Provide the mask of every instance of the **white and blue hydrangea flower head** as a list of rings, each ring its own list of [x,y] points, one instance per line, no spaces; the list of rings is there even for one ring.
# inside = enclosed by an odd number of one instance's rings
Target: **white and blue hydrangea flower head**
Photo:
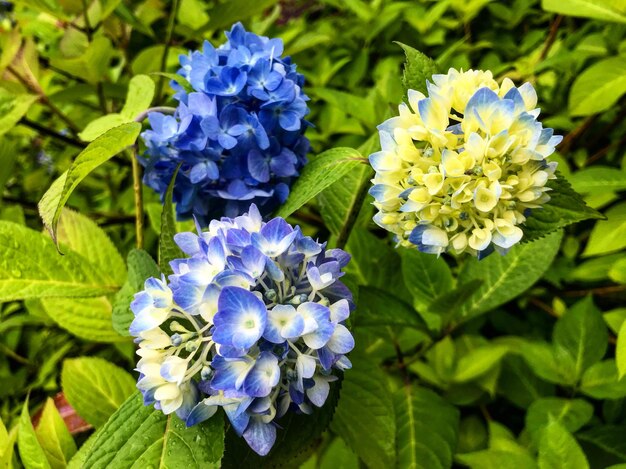
[[[277,425],[274,421],[288,412],[311,413],[313,408],[323,406],[329,394],[330,383],[338,379],[337,373],[350,368],[351,364],[346,354],[354,348],[354,339],[345,324],[353,307],[351,291],[339,280],[351,256],[339,249],[328,249],[278,217],[264,223],[256,206],[252,205],[248,214],[231,219],[212,220],[205,232],[176,234],[175,241],[189,257],[172,261],[173,274],[167,279],[150,278],[145,283],[145,289],[135,295],[131,308],[135,316],[129,330],[139,344],[138,383],[146,405],[153,405],[167,414],[174,412],[190,426],[212,417],[220,406],[224,409],[234,429],[259,454],[266,455],[275,442]]]
[[[555,178],[556,163],[547,160],[562,139],[538,121],[537,95],[530,82],[517,87],[506,77],[499,86],[489,71],[458,71],[451,68],[447,75],[433,75],[433,83],[427,82],[428,96],[413,90],[408,90],[408,104],[399,105],[399,116],[391,118],[378,126],[382,150],[369,156],[370,162],[376,173],[370,193],[378,210],[374,220],[378,225],[395,234],[398,244],[407,247],[416,247],[423,252],[436,254],[468,252],[481,258],[496,250],[503,254],[523,238],[521,227],[531,210],[538,209],[549,200],[547,181]]]
[[[271,39],[248,32],[237,22],[227,34],[227,42],[216,48],[206,40],[202,51],[194,51],[180,58],[181,68],[178,73],[188,81],[192,89],[189,93],[174,81],[171,86],[177,91],[174,97],[179,103],[174,116],[153,112],[148,115],[151,128],[141,134],[147,149],[140,161],[145,168],[144,183],[163,196],[177,166],[182,165],[174,185],[174,199],[178,216],[182,219],[194,216],[204,227],[211,220],[224,215],[232,217],[244,213],[253,202],[265,216],[287,199],[291,185],[306,162],[310,141],[303,135],[309,124],[304,118],[308,114],[307,97],[302,90],[305,80],[288,57],[282,57],[283,43],[281,39]]]

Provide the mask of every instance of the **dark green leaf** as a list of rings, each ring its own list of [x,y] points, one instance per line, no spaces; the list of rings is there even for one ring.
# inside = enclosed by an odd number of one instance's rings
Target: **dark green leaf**
[[[561,174],[557,173],[557,179],[549,180],[547,186],[553,189],[549,192],[550,200],[539,209],[532,210],[530,215],[521,227],[524,233],[523,242],[533,241],[559,229],[574,223],[588,219],[600,219],[605,218],[601,213],[592,208],[587,205],[579,194],[573,190],[569,183]]]
[[[526,428],[537,445],[543,429],[552,422],[558,422],[569,432],[574,433],[591,420],[594,410],[592,405],[586,401],[581,399],[566,399],[554,397],[550,397],[537,400],[530,406],[526,415]]]
[[[26,399],[22,408],[21,416],[19,421],[18,446],[22,463],[26,469],[52,469],[47,460],[46,455],[38,440],[31,422],[31,418],[29,414],[28,405],[28,399]]]
[[[438,73],[438,66],[433,60],[421,52],[403,43],[397,42],[405,52],[406,60],[404,68],[403,81],[403,86],[406,94],[407,90],[412,89],[427,94],[426,81],[432,79],[432,75]]]
[[[369,327],[390,326],[411,327],[418,330],[426,331],[426,326],[421,318],[413,308],[396,297],[380,289],[372,287],[360,287],[359,294],[358,307],[354,318],[355,327]]]

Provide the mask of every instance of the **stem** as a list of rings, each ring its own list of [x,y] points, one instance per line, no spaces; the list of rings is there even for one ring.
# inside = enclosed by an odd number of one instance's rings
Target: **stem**
[[[563,17],[562,15],[557,15],[551,25],[548,37],[541,52],[540,56],[539,61],[543,61],[547,56],[556,39],[559,27],[562,21]]]
[[[36,131],[44,135],[49,136],[58,140],[62,142],[79,148],[83,149],[87,146],[85,144],[75,139],[61,134],[53,130],[43,126],[24,117],[19,121],[19,123]]]
[[[160,69],[161,72],[165,72],[167,60],[174,28],[175,22],[180,4],[179,0],[172,0],[172,6],[169,17],[166,33],[165,44],[163,54],[161,58]],[[162,102],[162,95],[165,77],[160,76],[158,81],[157,92],[155,95],[157,102]]]
[[[161,106],[152,107],[142,112],[135,117],[134,121],[140,123],[147,118],[148,115],[153,112],[160,112],[166,114],[174,114],[177,109],[173,107]]]
[[[336,243],[336,248],[343,249],[347,243],[352,230],[357,220],[369,187],[370,179],[374,172],[370,166],[366,171],[360,184],[357,190],[356,195],[349,208],[346,220],[338,235]]]
[[[141,173],[141,168],[137,156],[137,144],[135,144],[130,153],[131,157],[133,180],[134,197],[135,207],[135,218],[136,240],[136,245],[138,249],[142,249],[144,244],[143,226],[144,222],[143,199]]]
[[[25,86],[39,96],[39,101],[48,107],[52,113],[56,114],[72,131],[76,135],[81,129],[75,124],[58,108],[51,102],[39,85],[31,82],[19,74],[11,65],[7,66],[7,70],[13,75]]]
[[[391,328],[388,328],[391,336],[398,363],[398,367],[403,378],[405,385],[410,386],[411,382],[404,360],[404,356],[401,349],[395,336],[391,330]]]
[[[91,27],[90,22],[88,15],[88,9],[86,0],[82,0],[82,5],[84,17],[85,25],[85,32],[88,38],[89,42],[91,42],[92,38],[92,33],[93,31]]]

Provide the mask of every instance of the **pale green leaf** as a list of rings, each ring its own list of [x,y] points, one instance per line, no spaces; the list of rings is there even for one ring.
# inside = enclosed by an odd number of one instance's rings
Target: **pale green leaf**
[[[28,398],[23,405],[21,416],[19,421],[18,442],[18,447],[22,463],[26,469],[52,469],[46,458],[46,455],[38,440],[31,422],[31,418],[29,414],[28,405]]]
[[[442,469],[450,467],[457,443],[459,423],[459,411],[432,391],[421,388],[404,386],[396,391],[393,398],[396,417],[396,436],[397,466],[404,468]]]
[[[67,465],[67,463],[77,451],[76,445],[64,421],[61,417],[52,399],[48,398],[44,406],[39,423],[35,431],[40,444],[52,469],[64,469]]]
[[[618,371],[618,378],[621,380],[626,374],[626,321],[621,325],[617,339],[616,350],[616,364]]]
[[[570,360],[569,364],[559,360],[552,345],[544,342],[538,342],[522,341],[519,345],[518,351],[533,373],[544,380],[551,383],[571,385],[576,382],[576,377],[573,370],[574,365]],[[565,356],[569,359],[569,354]]]
[[[87,297],[98,296],[116,291],[118,287],[113,283],[96,268],[86,262],[82,256],[70,251],[63,256],[59,255],[53,243],[48,236],[12,222],[0,221],[0,293],[0,301],[8,301],[20,299],[51,297]]]
[[[276,215],[285,218],[297,210],[324,190],[350,172],[356,170],[360,164],[366,164],[358,151],[350,148],[339,147],[324,152],[311,159],[303,169],[300,175],[292,187],[288,198],[282,207],[277,211]]]
[[[106,297],[99,297],[95,298],[42,298],[41,303],[47,315],[61,327],[77,337],[95,342],[111,343],[129,341],[126,337],[121,336],[113,327],[112,320],[112,306],[110,300]]]
[[[590,421],[593,416],[594,410],[592,405],[587,401],[580,399],[568,399],[553,397],[546,397],[533,402],[529,408],[525,419],[526,429],[537,445],[540,439],[542,430],[552,422],[558,422],[569,432],[574,433]]]
[[[480,261],[474,258],[467,260],[458,276],[465,282],[475,279],[482,279],[483,283],[473,296],[466,303],[459,316],[463,320],[471,318],[503,304],[518,296],[538,281],[548,268],[556,255],[560,246],[562,235],[560,230],[533,242],[515,246],[505,255],[493,254],[487,258]],[[537,262],[537,258],[541,258],[541,262]]]
[[[82,418],[97,428],[103,426],[108,419],[135,390],[135,380],[129,373],[105,360],[97,357],[81,357],[64,360],[61,376],[62,389],[68,401]]]
[[[608,219],[605,221],[600,221],[596,223],[592,231],[586,247],[582,256],[591,256],[609,253],[623,249],[626,245],[626,203],[620,203],[607,210],[605,214]]]
[[[167,416],[150,406],[144,406],[142,396],[137,392],[128,398],[101,429],[93,441],[81,467],[87,469],[128,468],[141,469],[150,467],[162,469],[188,469],[200,467],[208,469],[219,469],[224,447],[224,424],[222,414],[219,413],[207,421],[189,428],[175,415]]]
[[[569,98],[569,108],[572,115],[577,116],[586,116],[604,111],[612,107],[626,92],[626,57],[612,57],[596,63],[586,69],[577,77],[572,86]],[[622,18],[626,24],[626,17]]]
[[[0,136],[11,130],[28,111],[32,104],[37,100],[37,96],[24,94],[19,94],[15,95],[10,93],[3,89],[0,89]]]
[[[573,189],[578,192],[586,194],[605,193],[608,191],[617,191],[626,190],[626,172],[616,168],[598,165],[582,169],[569,176],[568,179]]]
[[[129,121],[125,117],[118,113],[112,113],[97,118],[86,125],[83,131],[78,134],[81,140],[87,142],[91,142],[111,129],[127,123]]]
[[[584,394],[597,399],[618,399],[626,397],[626,378],[619,379],[618,371],[615,360],[606,360],[592,365],[583,375],[580,387],[580,391]]]
[[[616,308],[606,312],[603,315],[605,321],[611,330],[617,335],[619,332],[622,325],[626,319],[626,308]]]
[[[488,449],[475,452],[455,455],[455,460],[460,463],[472,469],[501,469],[505,468],[526,469],[536,469],[538,466],[530,455],[503,450]]]
[[[81,181],[93,170],[126,148],[134,143],[141,129],[141,123],[132,122],[114,128],[108,131],[89,144],[76,158],[68,170],[56,180],[44,195],[38,204],[39,212],[46,226],[55,240],[58,221],[62,210],[71,194]]]
[[[613,22],[626,23],[626,6],[619,0],[569,0],[565,1],[557,0],[542,0],[542,7],[544,10],[564,15],[596,19]]]
[[[341,398],[331,425],[334,432],[341,436],[344,440],[369,467],[393,467],[396,459],[395,439],[396,431],[396,424],[393,403],[390,398],[385,376],[377,367],[364,358],[356,360],[352,357],[354,367],[345,376],[342,387]],[[369,430],[363,433],[364,428]]]
[[[58,69],[66,72],[80,78],[95,86],[107,73],[109,69],[109,63],[114,54],[115,49],[113,48],[110,40],[105,35],[97,35],[89,45],[85,53],[77,57],[67,58],[60,56],[51,58],[50,65]]]
[[[118,250],[109,237],[97,224],[87,217],[70,209],[64,208],[61,215],[57,229],[57,238],[59,243],[80,255],[93,266],[100,271],[103,277],[107,278],[109,283],[116,285],[122,285],[126,279],[126,267],[123,259]]]
[[[540,439],[539,446],[538,464],[540,469],[586,469],[590,467],[584,453],[574,438],[561,423],[554,421],[543,429]]]
[[[457,364],[455,372],[453,376],[453,381],[459,383],[467,382],[475,379],[486,373],[498,364],[508,352],[508,347],[503,345],[488,344],[471,350],[461,356]]]
[[[623,257],[614,263],[611,267],[608,273],[608,277],[615,282],[622,284],[626,284],[626,257]]]

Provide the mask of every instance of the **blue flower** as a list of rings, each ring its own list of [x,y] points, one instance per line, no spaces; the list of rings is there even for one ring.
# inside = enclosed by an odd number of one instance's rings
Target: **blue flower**
[[[303,133],[309,125],[305,118],[309,111],[307,104],[308,98],[303,92],[304,77],[297,72],[289,57],[281,57],[283,46],[281,39],[271,39],[248,32],[238,23],[226,34],[227,42],[216,48],[206,40],[202,49],[181,57],[179,73],[192,85],[190,93],[173,81],[172,86],[176,91],[174,97],[179,103],[174,116],[154,112],[149,115],[150,128],[141,134],[147,149],[139,159],[145,168],[144,183],[163,196],[176,168],[181,165],[174,188],[177,215],[181,220],[193,216],[205,227],[210,220],[225,215],[236,216],[248,210],[253,202],[266,216],[287,199],[290,187],[306,162],[309,144]]]
[[[339,249],[328,249],[279,217],[264,223],[256,206],[251,205],[249,214],[211,221],[207,230],[196,233],[178,233],[173,239],[188,257],[171,261],[173,273],[167,280],[148,279],[144,290],[136,294],[132,307],[136,317],[131,330],[139,343],[138,384],[146,403],[167,412],[176,412],[190,426],[211,418],[219,407],[223,408],[237,434],[243,437],[253,450],[262,455],[267,454],[274,444],[280,422],[274,421],[290,411],[308,413],[324,404],[336,377],[335,370],[343,371],[352,367],[346,356],[354,347],[354,339],[345,324],[353,307],[352,295],[340,279],[351,256]]]

